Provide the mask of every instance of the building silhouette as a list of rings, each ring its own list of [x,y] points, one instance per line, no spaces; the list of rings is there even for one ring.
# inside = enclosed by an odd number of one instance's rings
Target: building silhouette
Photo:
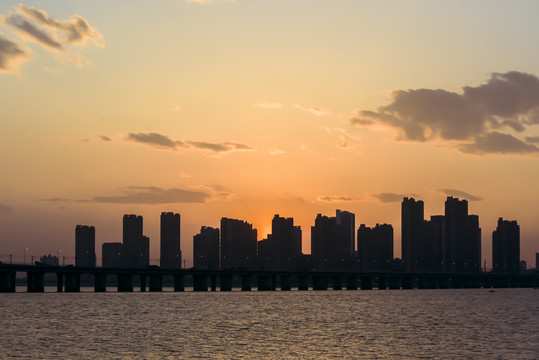
[[[464,273],[479,272],[481,269],[481,232],[477,215],[468,215],[468,201],[448,196],[445,205],[445,222],[443,252],[443,272],[449,272]]]
[[[425,248],[424,257],[420,259],[420,262],[422,271],[431,272],[442,272],[443,268],[443,249],[445,230],[445,216],[441,215],[431,216],[431,220],[427,222],[427,240],[425,244]]]
[[[107,268],[119,268],[124,266],[123,257],[123,244],[118,242],[112,243],[103,243],[102,248],[102,267]]]
[[[181,247],[181,218],[179,213],[163,212],[160,219],[160,264],[161,268],[174,269],[180,269],[182,260]]]
[[[123,218],[123,255],[125,267],[132,268],[143,268],[149,265],[149,238],[143,235],[143,220],[142,216],[132,215],[134,214],[126,215]]]
[[[393,226],[386,224],[376,224],[375,228],[366,227],[365,224],[361,224],[357,232],[357,243],[359,266],[359,270],[364,271],[385,271],[390,270],[393,259]]]
[[[252,225],[244,221],[235,219],[222,218],[220,230],[221,235],[220,242],[220,263],[221,269],[238,268],[252,269],[256,266],[257,258],[257,230],[253,229]]]
[[[75,267],[96,267],[95,241],[95,230],[94,226],[81,225],[77,225],[75,231]]]
[[[259,263],[264,269],[271,270],[292,270],[297,268],[302,254],[302,232],[300,226],[294,226],[293,218],[284,218],[276,214],[272,220],[272,233],[268,235],[267,239],[258,242],[258,253]]]
[[[426,224],[424,218],[424,204],[422,200],[417,201],[413,198],[404,197],[401,206],[401,246],[402,258],[404,266],[404,271],[411,272],[420,271],[422,264],[421,260],[425,258],[426,232]]]
[[[219,270],[219,229],[210,227],[202,226],[199,234],[195,235],[193,238],[193,253],[194,269]]]
[[[492,233],[492,271],[499,273],[518,273],[520,269],[520,228],[516,221],[503,220],[503,218],[499,218],[496,230]]]
[[[311,227],[311,260],[313,268],[320,270],[343,270],[355,266],[354,246],[355,234],[355,215],[348,212],[337,210],[337,217],[329,217],[318,214],[315,220],[315,225]]]

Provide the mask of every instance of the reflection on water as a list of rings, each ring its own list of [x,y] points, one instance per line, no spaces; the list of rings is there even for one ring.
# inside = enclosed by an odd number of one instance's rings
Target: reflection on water
[[[232,359],[247,358],[377,358],[449,359],[478,358],[537,359],[539,346],[539,290],[527,289],[471,290],[453,290],[277,292],[181,293],[92,293],[0,294],[0,320],[2,357],[35,358],[139,358],[143,359],[212,358]]]

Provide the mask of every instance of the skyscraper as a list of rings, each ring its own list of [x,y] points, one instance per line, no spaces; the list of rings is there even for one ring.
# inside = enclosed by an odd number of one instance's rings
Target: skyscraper
[[[402,257],[404,264],[404,270],[408,272],[417,271],[420,269],[421,252],[424,248],[426,235],[426,228],[424,218],[424,204],[422,200],[417,201],[413,198],[404,197],[401,206],[401,230],[402,228],[401,241]]]
[[[196,269],[219,270],[219,229],[210,227],[202,226],[199,234],[195,235],[193,238],[193,252],[194,268]]]
[[[253,225],[241,220],[222,218],[220,230],[221,234],[220,245],[220,264],[222,269],[235,268],[240,268],[253,269],[256,263],[257,257],[257,230],[252,228]]]
[[[102,268],[119,268],[124,266],[123,257],[123,247],[122,243],[117,242],[113,243],[103,243],[102,248]]]
[[[143,235],[143,220],[142,216],[132,215],[134,214],[126,215],[123,218],[123,258],[124,266],[130,268],[142,268],[149,265],[149,238]]]
[[[517,221],[510,221],[499,218],[496,230],[492,233],[492,271],[500,273],[518,273],[520,266],[520,230]]]
[[[260,242],[261,252],[260,256],[265,268],[276,270],[291,270],[295,268],[302,254],[302,234],[300,226],[294,226],[293,218],[284,218],[276,214],[272,220],[272,234],[269,234],[267,239]]]
[[[338,234],[337,226],[335,217],[322,216],[321,214],[317,214],[315,221],[315,225],[311,227],[311,254],[312,264],[316,270],[328,270],[334,268],[336,265],[336,250],[337,246],[336,241]]]
[[[182,256],[181,251],[181,218],[179,213],[163,212],[160,219],[160,264],[161,268],[176,269],[180,269],[181,267]]]
[[[481,268],[481,231],[479,224],[478,216],[474,215],[468,215],[468,201],[448,196],[445,205],[445,220],[443,254],[443,272],[450,272],[464,273],[473,272],[479,272]]]
[[[347,211],[342,211],[338,209],[336,211],[336,224],[338,228],[338,252],[337,256],[342,258],[346,258],[354,255],[355,251],[355,235],[356,231],[355,226],[355,214]]]
[[[75,266],[80,267],[96,267],[95,241],[95,230],[94,226],[77,225],[75,231]]]
[[[389,270],[393,257],[393,229],[391,225],[385,224],[378,224],[373,228],[367,227],[363,224],[361,224],[357,232],[357,240],[358,256],[360,268],[361,271],[380,271]]]

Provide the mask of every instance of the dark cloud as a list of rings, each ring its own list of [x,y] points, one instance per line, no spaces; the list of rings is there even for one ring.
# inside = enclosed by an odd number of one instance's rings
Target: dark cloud
[[[448,196],[453,196],[463,198],[472,201],[480,201],[484,199],[482,197],[473,195],[466,192],[454,189],[439,189],[436,191],[443,193]]]
[[[531,144],[527,144],[511,135],[497,132],[490,132],[476,137],[473,143],[458,145],[461,152],[472,154],[485,154],[489,153],[506,154],[516,154],[535,153],[539,152],[539,148],[536,146]]]
[[[39,28],[31,22],[20,16],[16,15],[11,15],[6,18],[6,23],[14,27],[31,39],[50,49],[55,50],[62,50],[63,48],[62,44],[57,40],[53,36],[42,29]]]
[[[403,198],[407,196],[408,195],[403,194],[391,193],[377,193],[379,194],[375,194],[371,195],[373,196],[381,202],[383,203],[400,202],[401,202]]]
[[[4,37],[0,33],[0,72],[13,71],[16,67],[19,62],[23,60],[29,58],[26,52],[20,48],[18,44]]]
[[[526,142],[531,143],[539,143],[539,136],[529,136],[525,138],[526,140]]]
[[[317,199],[318,201],[323,202],[333,203],[334,202],[351,202],[355,200],[355,199],[349,196],[318,196]]]
[[[198,141],[185,141],[173,140],[166,136],[158,133],[137,133],[139,134],[129,133],[126,140],[128,140],[144,144],[155,147],[175,150],[179,148],[186,149],[192,148],[193,149],[208,150],[217,153],[223,153],[237,151],[252,151],[252,148],[244,144],[233,142],[214,143]]]
[[[398,139],[421,142],[438,139],[462,142],[459,150],[470,153],[528,153],[537,151],[534,146],[527,144],[507,133],[507,131],[522,132],[532,125],[539,124],[539,78],[533,75],[514,71],[502,74],[493,72],[488,81],[476,87],[464,86],[461,94],[440,89],[423,89],[399,90],[392,93],[392,102],[374,111],[358,111],[349,121],[355,125],[367,125],[372,122],[384,124],[401,131]],[[501,144],[493,144],[498,140]]]
[[[108,137],[103,135],[99,135],[99,138],[103,141],[108,142],[112,141],[112,139]]]
[[[1,204],[0,205],[0,213],[5,212],[9,212],[13,211],[13,208],[9,206]]]
[[[128,134],[127,139],[136,142],[144,144],[151,146],[164,148],[175,149],[180,143],[172,140],[166,136],[162,135],[158,133],[152,133],[140,133],[136,134],[132,133]]]

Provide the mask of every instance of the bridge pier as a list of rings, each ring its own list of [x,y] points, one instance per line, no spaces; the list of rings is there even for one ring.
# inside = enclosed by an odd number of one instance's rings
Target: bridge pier
[[[244,291],[251,291],[251,275],[249,274],[242,274],[241,277],[241,290]]]
[[[63,292],[64,288],[64,274],[60,272],[58,272],[57,274],[56,272],[57,282],[57,292]]]
[[[193,274],[193,290],[198,292],[199,291],[207,291],[208,289],[207,279],[207,275],[203,274]]]
[[[217,276],[215,275],[210,275],[210,287],[212,292],[215,292],[217,287]]]
[[[220,275],[220,291],[232,291],[232,275],[226,274],[227,275],[223,274],[224,275]]]
[[[258,291],[269,291],[273,290],[272,285],[272,279],[271,275],[262,274],[258,274],[257,277],[257,287]]]
[[[437,278],[438,282],[438,288],[441,289],[448,289],[450,288],[450,284],[449,277],[443,276],[444,277],[439,277]]]
[[[152,292],[161,292],[162,290],[163,277],[159,274],[150,274],[149,277],[149,291]]]
[[[140,292],[146,292],[146,276],[145,274],[141,274],[139,275],[140,281]]]
[[[174,275],[174,291],[177,292],[183,292],[184,290],[184,275]]]
[[[292,287],[291,275],[287,275],[280,275],[280,290],[283,291],[290,291]]]
[[[402,289],[413,289],[413,277],[411,276],[403,276],[402,279]]]
[[[27,271],[27,292],[44,292],[44,273],[40,272],[33,272],[29,271],[28,273]]]
[[[117,291],[120,292],[133,292],[132,275],[130,274],[117,274]]]
[[[106,292],[106,284],[107,274],[101,273],[94,273],[94,292]]]
[[[454,276],[451,279],[451,288],[454,289],[459,289],[463,288],[463,283],[462,278]]]
[[[68,272],[66,273],[65,274],[65,292],[80,292],[80,281],[81,273]]]
[[[383,276],[378,276],[378,290],[383,290],[387,289],[388,286],[387,281],[387,277]]]
[[[438,287],[438,285],[436,279],[432,277],[428,277],[426,280],[426,283],[427,289],[437,289]]]
[[[309,289],[309,285],[308,281],[309,279],[308,275],[298,275],[298,290],[302,291],[306,291]]]
[[[372,290],[372,276],[361,276],[360,279],[360,289],[363,290]]]
[[[393,276],[389,277],[389,289],[394,290],[399,290],[401,287],[401,278],[397,276]]]
[[[357,290],[358,288],[358,277],[354,275],[350,275],[346,277],[346,289],[349,290]]]
[[[340,276],[333,276],[333,279],[332,284],[333,290],[342,290],[342,277]]]
[[[327,277],[323,275],[313,275],[313,290],[327,290]]]
[[[15,292],[16,290],[16,272],[6,271],[2,271],[4,272],[0,272],[0,292]]]
[[[420,289],[426,289],[428,288],[427,283],[427,279],[424,277],[417,277],[417,288]]]

